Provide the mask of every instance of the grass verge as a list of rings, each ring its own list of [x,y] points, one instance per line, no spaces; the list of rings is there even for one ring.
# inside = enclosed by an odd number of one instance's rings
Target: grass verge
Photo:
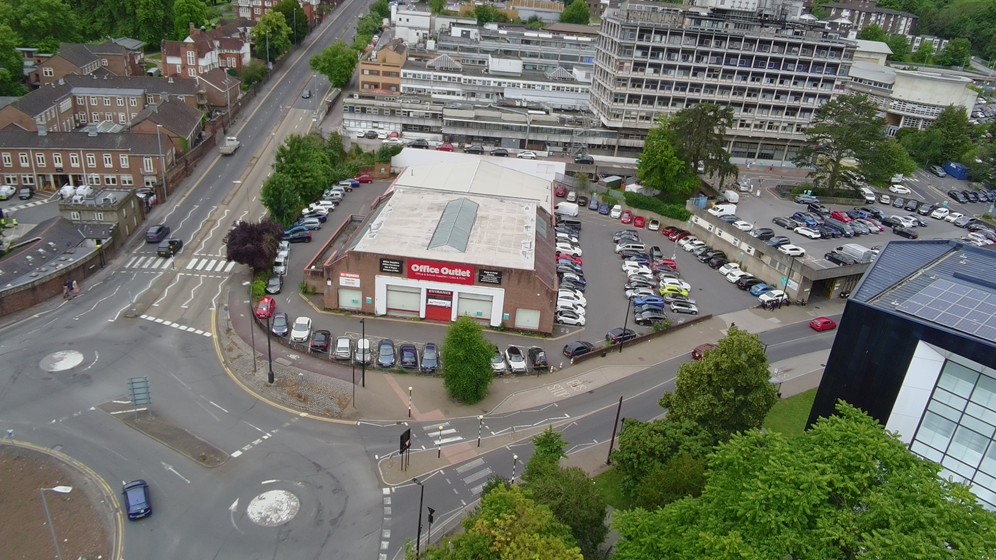
[[[618,468],[612,468],[594,477],[595,487],[603,497],[608,505],[617,510],[627,510],[633,507],[632,499],[627,496],[621,489],[622,475]]]
[[[816,394],[816,388],[812,390],[778,401],[770,411],[763,423],[765,429],[783,434],[786,438],[793,438],[803,434]]]

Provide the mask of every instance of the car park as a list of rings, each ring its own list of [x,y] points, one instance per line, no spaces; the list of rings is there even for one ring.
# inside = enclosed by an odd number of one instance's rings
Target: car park
[[[963,216],[953,222],[953,225],[960,228],[965,228],[969,225],[975,221],[975,218],[970,216]]]
[[[299,342],[303,343],[308,341],[311,335],[312,322],[310,318],[302,316],[297,318],[294,322],[290,334],[290,340],[293,342]]]
[[[595,350],[595,346],[589,342],[583,341],[574,341],[564,346],[563,353],[566,357],[571,358],[577,357],[586,354]]]
[[[916,211],[920,204],[919,201],[912,199],[908,199],[904,207],[905,210],[912,212]]]
[[[491,364],[492,370],[494,375],[503,374],[508,371],[507,365],[503,356],[501,352],[496,348],[494,348],[494,352],[491,359]]]
[[[331,340],[331,333],[327,330],[316,330],[312,336],[310,347],[310,351],[324,353],[329,351]]]
[[[136,480],[123,485],[122,491],[124,496],[125,508],[127,516],[129,520],[137,520],[151,515],[152,511],[150,493],[148,484],[143,480]]]
[[[832,320],[826,317],[818,317],[809,322],[809,326],[817,331],[833,330],[838,325]]]
[[[980,202],[978,196],[974,191],[966,190],[961,193],[972,203]]]
[[[948,196],[957,202],[965,204],[969,203],[968,199],[962,192],[954,190],[950,190],[946,192]]]
[[[423,347],[421,356],[419,370],[425,373],[435,373],[440,367],[439,349],[435,343],[426,343]]]
[[[527,373],[528,370],[525,358],[521,350],[516,346],[507,346],[505,353],[505,357],[508,364],[509,368],[513,374],[520,373]]]

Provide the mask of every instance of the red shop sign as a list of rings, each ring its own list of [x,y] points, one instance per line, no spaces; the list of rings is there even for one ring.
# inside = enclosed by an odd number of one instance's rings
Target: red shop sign
[[[474,284],[474,268],[473,266],[408,259],[407,266],[407,274],[408,278],[463,284]]]

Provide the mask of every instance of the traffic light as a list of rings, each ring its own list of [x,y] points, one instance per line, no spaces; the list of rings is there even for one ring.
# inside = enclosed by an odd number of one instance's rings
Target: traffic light
[[[428,507],[428,522],[431,526],[434,520],[434,509],[430,507]]]

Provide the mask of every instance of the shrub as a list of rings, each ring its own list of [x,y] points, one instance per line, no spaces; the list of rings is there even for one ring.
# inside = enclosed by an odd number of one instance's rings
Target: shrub
[[[691,213],[683,207],[676,204],[667,204],[658,199],[637,193],[625,192],[624,199],[627,205],[634,208],[646,210],[654,212],[662,216],[682,221],[686,221],[691,217]]]
[[[257,300],[263,297],[265,294],[266,283],[261,280],[253,281],[251,286],[253,299]]]

